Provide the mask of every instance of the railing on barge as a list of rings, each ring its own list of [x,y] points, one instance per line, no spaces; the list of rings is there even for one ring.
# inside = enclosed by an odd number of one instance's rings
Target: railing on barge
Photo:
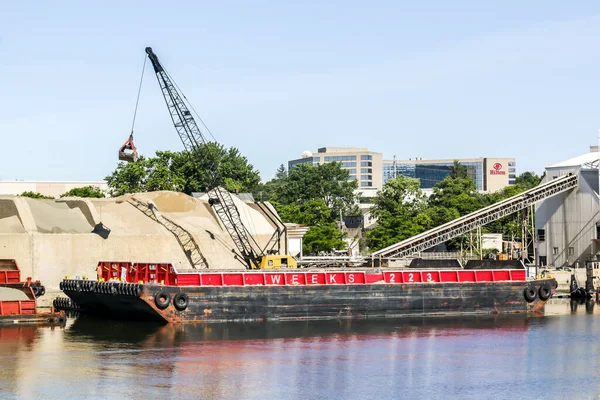
[[[116,280],[133,283],[150,283],[163,284],[169,286],[248,286],[289,285],[293,286],[302,285],[323,285],[384,284],[445,283],[520,281],[526,281],[526,271],[522,269],[470,270],[393,270],[386,271],[378,270],[325,271],[293,270],[198,272],[190,272],[178,273],[171,263],[100,262],[103,281]]]

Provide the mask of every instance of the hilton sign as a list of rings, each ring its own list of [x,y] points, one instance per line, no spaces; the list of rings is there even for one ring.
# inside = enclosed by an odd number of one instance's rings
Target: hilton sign
[[[505,175],[506,173],[506,171],[502,170],[502,164],[498,163],[496,163],[493,165],[493,169],[490,170],[490,175]]]

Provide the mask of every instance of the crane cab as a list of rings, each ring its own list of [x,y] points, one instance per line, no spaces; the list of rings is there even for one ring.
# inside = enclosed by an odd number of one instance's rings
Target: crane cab
[[[119,160],[127,162],[133,162],[137,161],[138,155],[136,148],[133,142],[133,137],[131,134],[127,141],[123,144],[119,150]]]
[[[297,263],[293,256],[287,255],[264,255],[261,259],[260,265],[260,269],[269,269],[292,268],[298,268]]]

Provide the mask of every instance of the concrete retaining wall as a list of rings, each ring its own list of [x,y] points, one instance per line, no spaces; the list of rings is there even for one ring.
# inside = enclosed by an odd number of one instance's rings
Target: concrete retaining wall
[[[11,196],[0,196],[0,258],[16,259],[24,277],[29,276],[41,280],[49,290],[57,290],[59,282],[66,276],[84,275],[95,278],[95,267],[98,261],[169,262],[181,270],[190,268],[189,261],[174,235],[159,223],[147,216],[128,202],[129,196],[111,199],[71,199],[53,200],[33,199]],[[235,245],[209,205],[206,197],[198,199],[176,192],[154,192],[133,195],[143,202],[152,201],[163,216],[167,217],[181,226],[192,235],[211,268],[220,269],[239,269],[244,267],[234,257],[232,250]],[[242,220],[260,244],[265,245],[276,229],[269,220],[256,208],[235,198]],[[106,240],[91,231],[99,221],[112,231]]]

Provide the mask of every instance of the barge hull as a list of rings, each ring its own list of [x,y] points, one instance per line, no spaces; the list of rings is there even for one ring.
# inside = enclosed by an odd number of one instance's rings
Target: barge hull
[[[75,302],[82,313],[99,315],[104,317],[137,320],[152,320],[168,323],[253,321],[327,319],[357,319],[392,318],[407,316],[478,315],[526,313],[541,313],[546,300],[540,300],[538,295],[532,302],[527,302],[524,295],[525,289],[530,287],[537,293],[544,284],[554,290],[557,281],[549,279],[529,282],[523,281],[490,282],[430,283],[390,285],[386,284],[291,286],[168,286],[148,284],[141,285],[141,294],[137,295],[125,290],[120,293],[101,293],[85,291],[64,290],[66,294]],[[178,310],[172,302],[176,293],[185,293],[190,300],[184,310]],[[164,309],[158,308],[156,298],[160,292],[168,295],[169,303]]]

